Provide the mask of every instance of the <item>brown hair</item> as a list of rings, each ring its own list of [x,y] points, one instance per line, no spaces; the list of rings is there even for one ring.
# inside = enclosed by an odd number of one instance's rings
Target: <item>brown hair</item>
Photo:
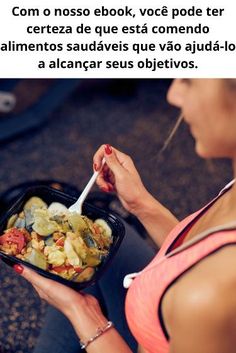
[[[174,136],[180,125],[183,119],[183,115],[182,112],[181,112],[174,126],[170,132],[168,136],[164,142],[163,146],[159,152],[159,154],[162,154],[166,149],[169,145]]]

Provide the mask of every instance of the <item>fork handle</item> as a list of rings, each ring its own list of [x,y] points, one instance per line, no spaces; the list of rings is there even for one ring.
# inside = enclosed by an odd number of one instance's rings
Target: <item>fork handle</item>
[[[89,192],[96,180],[105,163],[105,157],[104,159],[103,157],[102,164],[100,171],[95,171],[89,181],[81,194],[78,199],[78,200],[70,207],[74,209],[78,207],[76,206],[82,207],[82,205]]]

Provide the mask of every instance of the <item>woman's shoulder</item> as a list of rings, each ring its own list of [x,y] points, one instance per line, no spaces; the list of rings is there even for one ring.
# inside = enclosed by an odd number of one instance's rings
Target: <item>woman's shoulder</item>
[[[227,335],[229,335],[229,343],[231,346],[230,336],[236,329],[236,245],[227,245],[203,260],[184,274],[173,286],[171,296],[175,300],[172,300],[172,313],[169,317],[168,327],[171,338],[176,337],[177,341],[180,339],[190,340],[193,344],[195,340],[202,340],[201,344],[210,344],[214,336],[216,347],[212,351],[216,352],[220,351],[228,352],[222,345],[227,344]]]

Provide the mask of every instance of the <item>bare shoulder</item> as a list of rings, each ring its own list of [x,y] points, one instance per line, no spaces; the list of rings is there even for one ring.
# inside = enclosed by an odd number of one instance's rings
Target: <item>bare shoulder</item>
[[[234,332],[236,331],[236,245],[229,245],[212,254],[184,274],[173,286],[167,295],[167,303],[171,304],[171,315],[167,314],[168,326],[171,339],[171,353],[199,352],[204,353],[231,353],[235,348],[236,340]]]

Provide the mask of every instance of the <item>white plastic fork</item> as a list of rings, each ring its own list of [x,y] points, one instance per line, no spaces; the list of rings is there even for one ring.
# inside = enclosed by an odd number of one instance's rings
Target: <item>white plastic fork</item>
[[[77,201],[68,208],[69,212],[75,212],[79,214],[82,214],[82,207],[83,203],[87,196],[90,190],[94,184],[105,163],[105,158],[103,158],[102,163],[102,165],[99,171],[95,171],[87,184],[83,191],[79,197]]]

